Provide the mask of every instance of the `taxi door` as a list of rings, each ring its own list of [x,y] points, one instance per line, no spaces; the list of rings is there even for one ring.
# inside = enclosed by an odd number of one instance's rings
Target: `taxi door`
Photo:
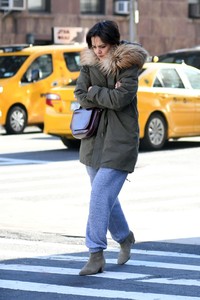
[[[184,71],[186,75],[186,78],[188,82],[188,90],[190,94],[191,98],[192,96],[195,102],[195,106],[194,123],[194,134],[199,135],[200,133],[200,72],[199,70],[194,68],[189,68],[191,69],[185,69]]]
[[[60,75],[54,76],[57,71],[53,71],[53,54],[42,54],[34,59],[28,67],[26,71],[21,79],[21,87],[24,91],[23,92],[26,98],[26,107],[28,111],[28,123],[43,123],[44,119],[45,103],[45,95],[49,90],[53,86],[55,86],[59,84]]]
[[[190,134],[194,132],[195,107],[195,98],[191,91],[185,88],[184,84],[180,75],[175,68],[164,68],[159,71],[158,78],[162,84],[162,88],[159,88],[160,94],[159,92],[160,99],[166,108],[170,125],[171,129],[174,133],[184,135],[190,133]],[[164,91],[161,94],[161,89]]]

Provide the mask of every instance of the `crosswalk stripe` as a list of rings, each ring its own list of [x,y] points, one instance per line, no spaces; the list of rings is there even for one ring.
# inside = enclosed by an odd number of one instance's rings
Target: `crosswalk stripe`
[[[131,249],[132,257],[126,264],[130,268],[120,269],[117,265],[117,255],[114,253],[119,251],[119,247],[109,248],[105,251],[106,265],[105,271],[89,277],[98,278],[102,278],[104,285],[97,288],[91,285],[87,286],[80,284],[80,287],[69,285],[70,275],[74,278],[72,281],[80,279],[78,275],[81,268],[88,259],[88,252],[84,244],[71,244],[66,253],[66,244],[40,241],[36,241],[8,239],[0,239],[0,244],[3,246],[0,250],[0,257],[12,257],[12,261],[0,263],[0,293],[4,293],[3,289],[22,292],[26,291],[32,293],[47,293],[52,294],[82,296],[87,298],[91,297],[100,299],[102,298],[106,299],[149,300],[195,300],[200,299],[197,292],[200,287],[200,281],[197,276],[200,269],[200,255],[195,254],[152,250],[146,250],[135,248]],[[62,286],[56,282],[49,283],[49,278],[54,278],[54,276],[62,276]],[[127,284],[126,280],[128,280],[129,290],[125,288],[120,289],[123,284]],[[47,274],[46,282],[42,281],[43,274]],[[63,276],[66,276],[66,287],[63,283]],[[36,244],[37,246],[37,253],[32,251]],[[26,281],[19,279],[19,273]],[[21,251],[23,246],[25,251]],[[180,277],[180,273],[185,275]],[[193,272],[188,274],[186,271]],[[6,252],[3,248],[7,248]],[[22,259],[30,259],[25,261]],[[149,292],[151,286],[151,294]],[[126,272],[119,272],[123,270]]]
[[[131,252],[134,256],[134,254],[146,255],[172,257],[185,258],[189,258],[200,259],[200,255],[180,252],[160,251],[154,250],[156,251],[149,250],[135,249],[133,245],[133,249],[132,248]],[[18,240],[10,238],[9,239],[1,238],[0,239],[0,243],[7,245],[11,244],[22,245],[26,246],[35,245],[35,241],[25,240]],[[49,242],[37,241],[37,244],[41,246],[56,247],[58,244],[51,242]],[[78,251],[78,250],[82,251],[86,250],[87,252],[87,249],[85,245],[75,244],[74,245],[70,245],[70,247],[72,247]],[[113,248],[109,247],[105,252],[119,252],[119,247]],[[59,246],[63,246],[66,250],[66,244],[59,244]],[[35,253],[29,253],[31,255],[35,258]],[[14,251],[10,251],[10,253],[15,253]],[[47,257],[46,255],[47,259],[49,259],[48,255]],[[1,250],[0,248],[0,252],[1,254]],[[22,253],[21,251],[18,253]]]
[[[35,252],[28,252],[8,250],[4,250],[0,249],[0,257],[9,258],[16,258],[14,257],[21,258],[26,257],[42,259],[47,259],[64,260],[66,259],[66,255],[60,255],[56,254],[56,255],[43,256],[43,253],[38,253],[38,256],[35,256]],[[151,251],[132,249],[131,252],[132,255],[136,255],[135,254],[139,255],[152,256],[150,255],[162,257],[184,258],[190,259],[200,259],[200,255],[196,255],[179,253],[174,253],[170,254],[170,252],[164,252],[158,251],[156,254],[156,251]],[[73,245],[71,249],[70,248],[70,252],[76,251],[81,252],[85,251],[86,249],[84,245]],[[119,249],[108,248],[105,252],[114,252],[118,253]],[[49,253],[52,254],[54,250],[49,250]],[[83,258],[81,258],[81,261],[83,261]],[[66,251],[66,247],[65,245],[65,249]]]
[[[42,283],[24,282],[17,281],[11,280],[0,280],[0,288],[16,290],[27,291],[46,293],[53,293],[65,295],[91,296],[92,297],[106,298],[138,300],[178,300],[199,300],[199,297],[182,296],[176,295],[168,295],[151,293],[131,292],[113,290],[103,289],[98,289],[84,288],[67,286],[59,285],[46,284]]]
[[[181,279],[161,278],[152,278],[151,274],[132,273],[122,272],[114,272],[104,271],[106,272],[102,273],[95,274],[95,277],[114,279],[121,280],[133,279],[138,280],[142,282],[154,283],[163,284],[178,285],[191,286],[200,286],[200,281],[198,280]],[[27,272],[51,274],[74,275],[78,275],[80,269],[64,268],[54,267],[38,266],[15,264],[0,264],[0,270],[13,271]]]
[[[179,264],[169,263],[154,261],[134,260],[129,260],[126,264],[126,265],[135,266],[141,266],[157,268],[161,268],[172,269],[183,270],[200,271],[200,266],[195,265],[183,264]],[[88,259],[87,257],[63,255],[55,255],[57,256],[51,255],[53,256],[39,257],[37,258],[42,259],[57,260],[68,261],[87,261]],[[106,259],[106,262],[110,264],[116,264],[116,259]]]
[[[132,249],[131,252],[131,254],[144,255],[146,256],[147,255],[159,256],[170,257],[185,258],[189,259],[190,258],[196,259],[200,259],[200,255],[196,255],[183,253],[158,251],[152,251],[144,250]],[[119,248],[110,248],[105,251],[106,252],[119,252]],[[67,256],[64,255],[58,255],[58,258],[63,259]],[[51,257],[53,257],[52,255]],[[49,257],[48,258],[49,260]]]
[[[192,286],[196,286],[200,287],[200,283],[199,279],[195,280],[187,279],[179,279],[163,278],[153,278],[149,279],[143,279],[139,281],[144,282],[153,283],[162,284],[175,285]]]
[[[174,257],[185,258],[189,258],[200,259],[200,255],[185,253],[174,252],[166,251],[160,251],[144,250],[132,249],[131,252],[133,254],[141,254],[146,255],[161,256]],[[117,252],[120,250],[115,249],[114,251],[118,251]]]
[[[31,272],[42,273],[58,274],[71,275],[78,275],[78,274],[80,270],[78,269],[66,268],[50,267],[42,266],[38,266],[15,264],[0,264],[0,270],[13,271]],[[131,273],[121,272],[105,272],[103,273],[99,273],[95,275],[97,277],[115,279],[121,280],[132,279],[143,279],[148,277],[150,275],[144,274]]]

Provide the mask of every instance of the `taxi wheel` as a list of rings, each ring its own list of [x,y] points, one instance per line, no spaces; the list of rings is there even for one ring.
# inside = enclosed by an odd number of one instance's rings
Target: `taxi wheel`
[[[5,126],[6,132],[9,134],[19,134],[23,132],[27,124],[27,115],[25,110],[21,107],[17,105],[15,106],[13,106],[9,111],[7,115],[7,118]]]
[[[141,141],[141,148],[145,150],[160,150],[164,145],[167,139],[167,126],[165,118],[160,114],[159,113],[155,113],[151,115],[146,125],[145,131],[145,135],[143,139]]]
[[[60,136],[61,140],[66,147],[69,148],[73,149],[78,148],[79,148],[80,144],[80,140],[73,139],[69,139],[64,136]]]

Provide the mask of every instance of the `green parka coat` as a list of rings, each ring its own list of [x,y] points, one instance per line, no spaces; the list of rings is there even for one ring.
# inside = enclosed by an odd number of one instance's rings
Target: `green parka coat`
[[[137,160],[139,143],[139,132],[137,102],[138,76],[138,71],[143,65],[147,56],[147,52],[138,44],[122,43],[113,49],[105,59],[99,61],[92,49],[84,49],[81,55],[81,66],[82,66],[75,90],[75,95],[82,108],[99,107],[103,109],[98,130],[96,135],[90,138],[81,140],[80,153],[80,162],[86,165],[97,169],[101,167],[117,169],[131,173],[134,169]],[[120,81],[121,85],[119,88],[115,88],[116,81]],[[88,93],[88,89],[91,85],[92,87]]]

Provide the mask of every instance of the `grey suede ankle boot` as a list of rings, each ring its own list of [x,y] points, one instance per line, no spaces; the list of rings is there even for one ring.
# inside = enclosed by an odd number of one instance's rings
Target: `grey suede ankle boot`
[[[119,254],[117,263],[121,265],[126,263],[130,258],[130,256],[132,244],[134,244],[135,240],[134,236],[132,231],[131,230],[128,236],[123,242],[123,243],[120,244],[121,250],[120,248],[120,252]]]
[[[100,252],[91,253],[88,261],[84,267],[82,269],[79,274],[80,276],[89,275],[100,273],[102,273],[104,269],[105,263],[104,254],[103,256],[103,251],[98,251]]]

